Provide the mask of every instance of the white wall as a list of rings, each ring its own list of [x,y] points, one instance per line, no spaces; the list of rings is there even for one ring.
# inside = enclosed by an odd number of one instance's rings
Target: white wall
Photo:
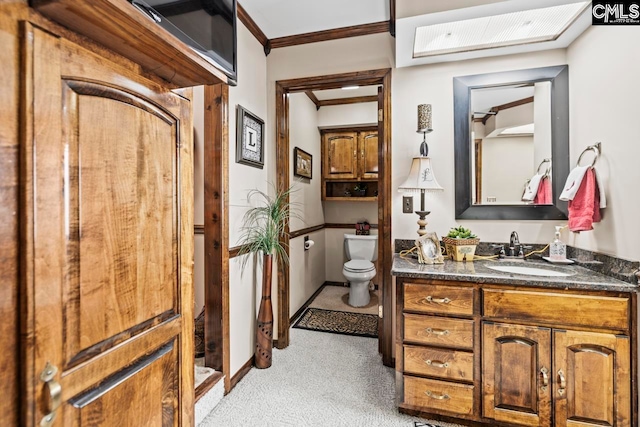
[[[295,209],[299,214],[300,218],[292,218],[290,228],[293,231],[325,223],[321,201],[321,140],[318,128],[318,117],[315,105],[304,93],[289,94],[290,152],[290,181],[294,186],[294,190],[291,196],[291,200],[295,205]],[[312,155],[312,180],[304,179],[294,176],[294,162],[293,155],[295,146]]]
[[[571,235],[569,244],[633,260],[640,260],[640,246],[636,243],[640,233],[637,220],[640,207],[637,186],[640,181],[640,145],[638,141],[638,119],[640,115],[640,91],[637,80],[640,75],[640,60],[636,54],[640,40],[640,33],[637,28],[621,26],[593,26],[580,36],[567,50],[569,69],[571,163],[573,167],[584,147],[602,141],[602,154],[596,166],[598,172],[606,182],[606,192],[609,207],[605,209],[602,223],[595,225],[595,231]],[[593,157],[585,155],[584,164]]]
[[[289,94],[290,152],[290,182],[294,184],[294,191],[291,196],[291,201],[296,204],[295,209],[300,217],[291,219],[290,231],[295,231],[325,223],[321,200],[321,140],[318,128],[318,116],[315,104],[303,93]],[[289,267],[290,275],[290,317],[298,310],[325,281],[325,246],[324,231],[322,230],[307,235],[316,244],[308,251],[304,250],[304,235],[290,240],[290,263]],[[304,179],[294,176],[293,154],[295,146],[312,155],[312,180]]]
[[[343,126],[365,124],[377,125],[377,102],[369,102],[365,103],[350,104],[331,106],[323,106],[318,111],[318,125],[322,127],[331,126]]]
[[[303,305],[322,285],[325,281],[325,230],[324,229],[306,235],[316,244],[307,251],[304,250],[304,235],[290,240],[290,311],[289,316],[295,314]]]
[[[514,204],[519,205],[524,204],[521,200],[526,181],[532,177],[535,171],[533,164],[534,148],[532,135],[522,137],[506,137],[484,138],[482,144],[482,204]],[[488,202],[488,198],[495,197],[496,202]]]
[[[421,137],[415,133],[417,104],[430,103],[433,107],[433,132],[428,135],[430,154],[438,181],[444,188],[444,192],[426,194],[426,206],[431,212],[427,228],[443,236],[455,223],[469,227],[485,241],[507,241],[511,231],[517,231],[522,241],[529,243],[545,243],[552,240],[555,222],[551,221],[455,221],[454,129],[453,122],[453,77],[475,74],[566,64],[566,50],[553,50],[549,51],[420,66],[394,70],[392,85],[392,162],[392,189],[404,181],[412,157],[417,153]],[[394,194],[392,210],[392,238],[414,238],[416,234],[415,215],[402,214],[402,193]],[[414,207],[419,201],[419,197],[414,197]]]

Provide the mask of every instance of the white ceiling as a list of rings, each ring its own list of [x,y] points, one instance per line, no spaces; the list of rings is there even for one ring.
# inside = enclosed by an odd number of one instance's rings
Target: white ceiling
[[[487,112],[493,107],[506,104],[512,102],[534,96],[534,86],[528,86],[524,87],[520,86],[506,86],[502,87],[497,87],[481,89],[473,89],[471,95],[471,106],[472,112]],[[480,115],[475,115],[482,117],[481,113]]]
[[[389,8],[389,0],[247,0],[238,1],[269,39],[286,36],[363,24],[385,21],[390,19]]]
[[[363,86],[356,89],[348,90],[338,89],[322,90],[312,91],[318,100],[338,99],[356,97],[377,95],[377,86]]]

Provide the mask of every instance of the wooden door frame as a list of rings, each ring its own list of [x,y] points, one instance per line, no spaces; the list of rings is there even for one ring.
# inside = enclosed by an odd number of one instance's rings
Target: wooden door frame
[[[289,108],[288,93],[340,88],[347,85],[382,85],[383,107],[382,134],[378,143],[379,151],[378,155],[379,163],[378,226],[379,232],[378,258],[382,267],[380,274],[381,281],[383,314],[381,344],[383,363],[388,366],[393,366],[392,349],[392,315],[393,311],[392,300],[392,287],[391,268],[393,256],[393,250],[391,238],[391,95],[391,68],[363,71],[276,81],[276,158],[277,184],[278,188],[288,188],[290,184],[289,172],[290,166],[289,122]],[[277,312],[278,328],[277,348],[286,348],[289,344],[289,336],[290,320],[289,316],[290,302],[290,286],[289,267],[278,264],[278,308]],[[282,242],[288,254],[289,250],[289,229],[288,224]]]
[[[228,134],[229,124],[229,87],[225,84],[204,86],[204,147],[203,151],[204,163],[204,241],[205,331],[205,365],[223,373],[225,393],[229,392],[231,388],[230,355],[229,286],[229,204],[228,193],[229,187],[228,162],[229,138]]]

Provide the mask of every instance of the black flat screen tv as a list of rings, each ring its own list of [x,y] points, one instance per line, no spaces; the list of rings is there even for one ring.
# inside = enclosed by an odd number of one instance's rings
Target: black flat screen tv
[[[229,83],[235,86],[237,82],[237,26],[236,21],[237,9],[236,0],[129,0],[131,4],[147,15],[151,19],[189,46],[206,60],[212,63],[229,77]]]

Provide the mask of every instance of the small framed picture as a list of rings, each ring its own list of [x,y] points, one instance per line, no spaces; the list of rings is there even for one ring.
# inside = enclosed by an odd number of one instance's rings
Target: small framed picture
[[[264,121],[254,114],[239,105],[238,104],[237,110],[236,145],[236,162],[244,164],[262,169],[264,165]]]
[[[297,147],[294,147],[294,175],[300,177],[310,179],[312,178],[312,155],[304,151]]]
[[[444,264],[444,258],[441,249],[440,242],[436,233],[434,232],[429,232],[419,238],[414,242],[418,249],[418,259],[420,264]]]

